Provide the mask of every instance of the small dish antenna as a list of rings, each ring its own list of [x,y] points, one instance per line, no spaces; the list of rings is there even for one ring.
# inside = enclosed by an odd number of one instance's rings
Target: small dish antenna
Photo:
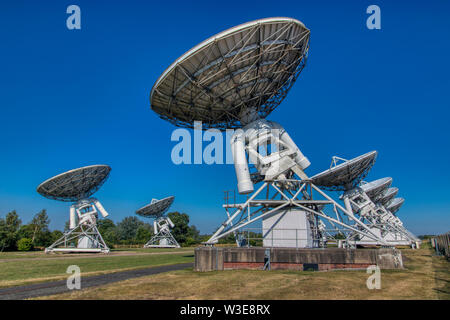
[[[179,248],[180,246],[170,232],[170,228],[174,228],[174,224],[169,217],[165,215],[168,210],[172,204],[174,200],[174,195],[160,200],[156,199],[152,199],[151,203],[137,210],[136,214],[146,218],[154,218],[153,226],[154,224],[154,235],[144,246],[144,248],[149,248],[153,247],[162,248]]]
[[[379,201],[380,204],[386,207],[390,204],[393,199],[397,196],[399,189],[395,187],[390,187]]]
[[[399,211],[400,208],[403,204],[405,200],[404,198],[395,198],[387,207],[388,210],[393,214],[394,214]]]
[[[330,169],[322,172],[310,178],[311,182],[323,189],[333,191],[347,191],[355,187],[365,178],[376,161],[377,151],[372,151],[353,159],[348,160],[334,156],[332,159],[332,163]]]
[[[383,197],[383,196],[391,185],[393,180],[392,178],[388,177],[369,182],[359,184],[361,188],[373,202],[378,202],[379,199]]]
[[[66,202],[73,202],[70,209],[69,231],[65,232],[63,236],[49,247],[45,249],[45,253],[58,252],[98,252],[107,253],[110,251],[97,228],[98,211],[105,219],[108,215],[108,213],[97,199],[91,197],[104,183],[107,179],[111,170],[110,166],[104,165],[93,165],[68,171],[47,180],[38,186],[37,192],[43,196],[50,199]]]

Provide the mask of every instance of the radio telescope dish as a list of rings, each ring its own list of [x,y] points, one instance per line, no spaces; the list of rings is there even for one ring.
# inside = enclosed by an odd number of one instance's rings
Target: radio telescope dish
[[[375,162],[377,155],[377,151],[373,151],[350,160],[347,160],[329,169],[310,178],[311,182],[323,189],[334,191],[344,191],[349,190],[355,187],[365,178]]]
[[[242,120],[250,110],[261,118],[267,117],[283,100],[305,65],[309,44],[310,31],[300,21],[290,18],[268,18],[254,21],[237,26],[220,33],[206,40],[187,52],[174,62],[158,79],[152,89],[150,97],[151,107],[161,118],[181,127],[193,128],[194,121],[202,121],[203,129],[216,128],[222,130],[229,128],[239,128],[243,126]]]
[[[97,227],[97,222],[100,214],[105,218],[109,215],[98,199],[90,198],[103,184],[108,177],[111,169],[108,165],[92,165],[68,171],[47,180],[38,186],[37,191],[44,197],[65,202],[74,202],[70,208],[69,229],[64,234],[45,250],[46,253],[57,252],[85,252],[89,253],[98,252],[107,253],[110,251],[103,239]]]
[[[403,199],[405,198],[396,198],[388,205],[387,209],[393,214],[395,214],[400,208],[403,204],[405,200]]]
[[[169,208],[172,204],[174,200],[174,196],[171,196],[160,200],[154,199],[153,199],[151,203],[137,210],[136,213],[141,216],[149,218],[158,218],[164,215]]]
[[[393,188],[389,188],[382,198],[379,201],[380,204],[386,207],[387,206],[388,206],[398,193],[399,189],[395,187],[391,187]]]
[[[176,240],[170,232],[170,228],[173,228],[175,225],[168,216],[164,217],[164,215],[172,204],[174,200],[174,195],[160,200],[153,199],[151,203],[147,205],[136,211],[136,214],[148,218],[154,218],[153,227],[154,235],[144,246],[144,248],[179,248],[180,246]]]
[[[52,199],[67,202],[74,202],[89,197],[97,191],[101,187],[108,177],[111,169],[108,165],[93,165],[68,171],[47,180],[38,186],[37,191],[39,193],[43,196]]]
[[[361,185],[360,187],[367,195],[373,202],[377,202],[377,200],[381,198],[392,183],[392,178],[389,177],[380,179],[367,183]]]

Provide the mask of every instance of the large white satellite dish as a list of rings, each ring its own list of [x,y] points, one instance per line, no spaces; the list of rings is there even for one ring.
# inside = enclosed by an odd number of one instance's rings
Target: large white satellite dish
[[[111,169],[108,165],[93,165],[68,171],[47,180],[38,186],[37,192],[47,198],[65,202],[75,202],[70,209],[70,230],[64,233],[62,237],[45,250],[46,253],[55,252],[99,252],[108,253],[109,249],[103,239],[96,226],[99,211],[104,218],[109,215],[98,200],[90,197],[101,187],[108,177]]]
[[[222,130],[228,128],[242,128],[246,123],[241,122],[249,110],[253,110],[262,118],[268,116],[283,100],[305,64],[309,43],[309,31],[300,21],[289,18],[269,18],[249,22],[224,31],[204,41],[181,56],[161,75],[154,85],[151,92],[151,108],[163,118],[178,126],[193,128],[194,121],[202,121],[204,128],[217,128]]]
[[[170,232],[170,228],[174,228],[174,224],[169,217],[165,216],[165,214],[168,210],[172,204],[174,200],[174,195],[160,200],[156,199],[152,199],[151,203],[137,210],[135,214],[148,218],[154,218],[154,235],[144,246],[144,248],[149,248],[153,247],[162,248],[179,248],[180,246],[176,240]]]

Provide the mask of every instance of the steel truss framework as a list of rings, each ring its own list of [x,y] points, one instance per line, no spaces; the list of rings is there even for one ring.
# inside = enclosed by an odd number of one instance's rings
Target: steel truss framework
[[[368,196],[360,190],[352,196],[345,195],[344,202],[350,202],[355,214],[356,214],[360,217],[361,221],[382,238],[391,245],[410,245],[416,241],[403,227],[399,221],[387,210],[383,206],[374,204]],[[375,244],[380,245],[383,244],[371,239],[363,238],[355,242],[358,244]],[[364,199],[363,205],[360,204],[360,208],[355,208],[356,206],[354,200],[355,198]],[[348,238],[353,239],[360,235],[354,233]]]
[[[316,234],[314,238],[318,241],[325,236],[333,239],[334,236],[339,234],[345,236],[345,245],[349,247],[355,246],[357,240],[353,235],[358,234],[360,238],[364,237],[376,241],[385,246],[390,246],[382,238],[365,225],[363,221],[341,205],[315,185],[310,180],[301,180],[289,179],[287,180],[280,180],[266,181],[261,185],[259,189],[250,196],[245,203],[224,205],[227,212],[228,218],[205,244],[208,245],[214,245],[219,239],[236,232],[241,229],[265,217],[282,209],[291,208],[296,208],[305,211],[311,215],[326,222],[331,227],[322,232],[327,234]],[[331,206],[334,213],[334,217],[324,211],[326,206]],[[266,197],[263,199],[257,199],[258,194]],[[233,208],[237,209],[233,213],[228,212]],[[314,226],[316,231],[320,230],[319,226]],[[289,188],[284,188],[287,184]]]
[[[156,221],[156,225],[160,226],[158,231],[144,246],[144,248],[156,247],[161,248],[180,248],[180,246],[176,240],[170,232],[169,225],[165,218],[161,218]]]
[[[158,247],[159,248],[180,248],[180,246],[173,236],[170,232],[161,230],[158,234],[154,236],[145,244],[144,248]]]
[[[75,228],[67,232],[59,239],[53,244],[49,247],[45,249],[45,253],[58,252],[94,252],[109,253],[110,250],[104,241],[102,237],[95,224],[80,224]],[[96,248],[77,248],[77,240],[86,237],[95,244],[96,244]]]

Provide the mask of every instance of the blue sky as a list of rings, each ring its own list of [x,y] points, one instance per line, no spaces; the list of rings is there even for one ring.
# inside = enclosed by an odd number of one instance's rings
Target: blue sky
[[[117,222],[154,198],[162,198],[174,193],[176,198],[172,209],[188,213],[203,233],[212,232],[226,216],[222,208],[223,191],[237,188],[233,165],[174,165],[169,157],[175,143],[169,140],[175,127],[159,118],[149,109],[149,93],[158,76],[180,55],[206,38],[235,25],[260,18],[286,16],[301,20],[311,31],[309,59],[306,67],[286,99],[268,118],[283,125],[312,163],[307,173],[312,175],[327,168],[333,155],[351,158],[372,150],[378,150],[379,157],[367,180],[390,176],[406,201],[399,214],[407,227],[416,234],[444,232],[450,230],[449,165],[450,52],[448,15],[450,8],[449,1],[282,1],[227,1],[226,5],[218,1],[73,1],[10,1],[0,3],[0,218],[15,208],[26,223],[41,209],[47,208],[52,228],[62,228],[68,217],[68,205],[44,198],[34,191],[40,182],[60,172],[86,165],[105,163],[112,167],[111,177],[96,195]],[[81,7],[82,30],[71,31],[66,28],[66,7],[75,3]],[[381,30],[367,30],[365,9],[373,3],[381,7]]]

